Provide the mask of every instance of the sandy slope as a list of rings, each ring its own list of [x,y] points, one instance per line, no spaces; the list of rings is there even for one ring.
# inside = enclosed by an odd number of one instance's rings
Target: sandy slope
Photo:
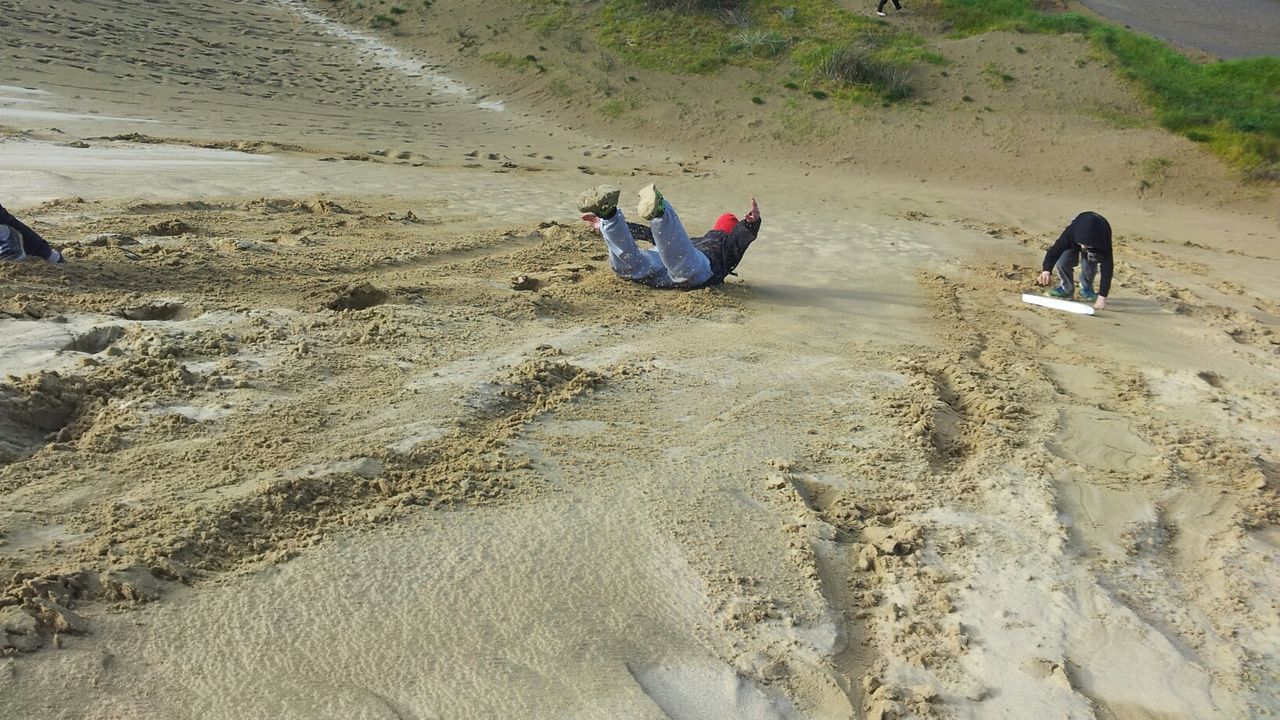
[[[1,390],[0,569],[5,570],[0,703],[6,717],[711,717],[1240,718],[1278,712],[1277,518],[1276,217],[1191,148],[1150,129],[1117,130],[1046,102],[1064,64],[1104,84],[1107,72],[1053,61],[1013,72],[1042,78],[1026,94],[990,88],[991,133],[966,109],[924,113],[892,152],[862,151],[878,127],[846,137],[859,162],[820,162],[838,140],[796,147],[764,130],[728,133],[712,147],[693,112],[687,146],[661,140],[681,118],[602,135],[591,116],[545,105],[538,92],[486,95],[483,65],[455,57],[467,85],[445,83],[452,46],[359,36],[297,4],[127,3],[96,24],[97,3],[70,2],[43,25],[23,6],[0,8],[40,31],[0,76],[0,124],[19,130],[0,143],[4,201],[71,248],[68,267],[0,267],[4,384]],[[656,178],[693,227],[758,195],[766,230],[730,285],[691,293],[660,293],[613,279],[596,238],[572,222],[575,191],[609,179],[632,191]],[[1093,319],[1059,315],[1018,303],[1053,232],[1083,206],[1111,216],[1121,252],[1112,309]],[[989,52],[1074,59],[1075,41],[996,36],[948,45],[963,61],[938,83],[977,83]],[[1137,178],[1123,156],[1179,158],[1165,178]],[[1083,144],[1101,149],[1087,185],[1064,170]],[[490,6],[441,4],[442,27]],[[1045,113],[1040,134],[1012,117],[1023,106]],[[1137,107],[1114,82],[1098,102]],[[1032,146],[1050,148],[1048,163],[1018,157]]]

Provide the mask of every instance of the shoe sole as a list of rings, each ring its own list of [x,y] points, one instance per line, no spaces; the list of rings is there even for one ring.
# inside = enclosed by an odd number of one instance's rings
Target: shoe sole
[[[599,216],[609,215],[616,208],[620,193],[620,189],[610,185],[600,185],[583,192],[578,199],[578,208],[581,213],[593,213]]]
[[[648,220],[651,220],[663,214],[665,208],[661,200],[661,193],[657,190],[656,184],[652,183],[639,191],[640,200],[638,207],[638,214]]]

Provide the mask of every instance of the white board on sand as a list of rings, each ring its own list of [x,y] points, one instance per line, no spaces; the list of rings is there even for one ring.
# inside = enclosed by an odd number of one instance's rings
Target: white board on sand
[[[1095,315],[1095,311],[1093,307],[1082,303],[1040,295],[1025,293],[1021,295],[1023,301],[1032,304],[1084,315]]]

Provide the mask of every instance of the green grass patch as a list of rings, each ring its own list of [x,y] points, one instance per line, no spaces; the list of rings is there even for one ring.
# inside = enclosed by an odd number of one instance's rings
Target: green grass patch
[[[631,63],[648,69],[672,71],[687,74],[708,73],[723,67],[731,56],[732,38],[722,22],[713,14],[705,13],[683,14],[671,9],[656,9],[644,0],[616,0],[607,4],[599,13],[601,42]]]
[[[790,43],[782,34],[776,31],[742,30],[737,34],[734,42],[731,47],[735,52],[742,52],[757,57],[774,57],[784,52]]]
[[[821,72],[823,76],[840,84],[862,86],[874,89],[885,98],[891,100],[903,99],[910,95],[909,68],[906,64],[886,60],[871,47],[863,44],[853,43],[835,49],[825,58],[821,66]]]
[[[563,78],[555,78],[549,84],[549,89],[552,94],[558,97],[567,98],[574,96],[575,93],[570,83]]]
[[[1142,190],[1162,187],[1167,177],[1167,169],[1172,166],[1172,162],[1166,158],[1150,157],[1137,164],[1135,174]]]
[[[572,26],[573,15],[568,7],[561,5],[540,5],[537,13],[531,16],[527,22],[528,27],[536,33],[542,36],[550,36],[558,30]],[[576,46],[580,46],[581,40],[575,35],[570,38],[570,43]]]
[[[617,119],[626,113],[626,104],[619,100],[610,100],[602,104],[600,108],[601,114],[611,119]]]
[[[939,0],[934,9],[954,35],[965,36],[998,30],[1042,33],[1089,32],[1096,23],[1076,13],[1048,14],[1037,11],[1030,0]]]
[[[634,102],[619,98],[615,98],[603,102],[599,107],[599,112],[606,117],[613,120],[621,118],[636,107]]]
[[[917,62],[944,63],[943,57],[925,50],[923,39],[848,11],[828,0],[797,0],[784,4],[775,0],[608,0],[596,16],[597,32],[603,44],[627,63],[651,69],[688,74],[710,73],[730,65],[768,71],[790,64],[802,70],[795,78],[796,88],[836,97],[863,95],[880,99],[903,99],[911,94],[907,79],[911,65]]]
[[[689,13],[731,12],[742,9],[749,4],[749,0],[641,0],[643,4],[653,10],[664,10]]]
[[[492,52],[482,56],[484,60],[503,68],[520,72],[524,72],[531,69],[541,72],[545,71],[534,55],[517,56],[507,52]]]
[[[988,63],[980,73],[990,86],[999,88],[1011,85],[1016,80],[1013,76],[1002,71],[998,66],[993,63]]]

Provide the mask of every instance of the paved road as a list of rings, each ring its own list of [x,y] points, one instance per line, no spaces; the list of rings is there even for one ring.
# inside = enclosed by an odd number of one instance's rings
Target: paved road
[[[1235,0],[1231,2],[1195,0],[1082,0],[1083,4],[1098,13],[1114,21],[1185,47],[1200,49],[1222,58],[1234,58],[1263,55],[1280,56],[1280,0]]]

